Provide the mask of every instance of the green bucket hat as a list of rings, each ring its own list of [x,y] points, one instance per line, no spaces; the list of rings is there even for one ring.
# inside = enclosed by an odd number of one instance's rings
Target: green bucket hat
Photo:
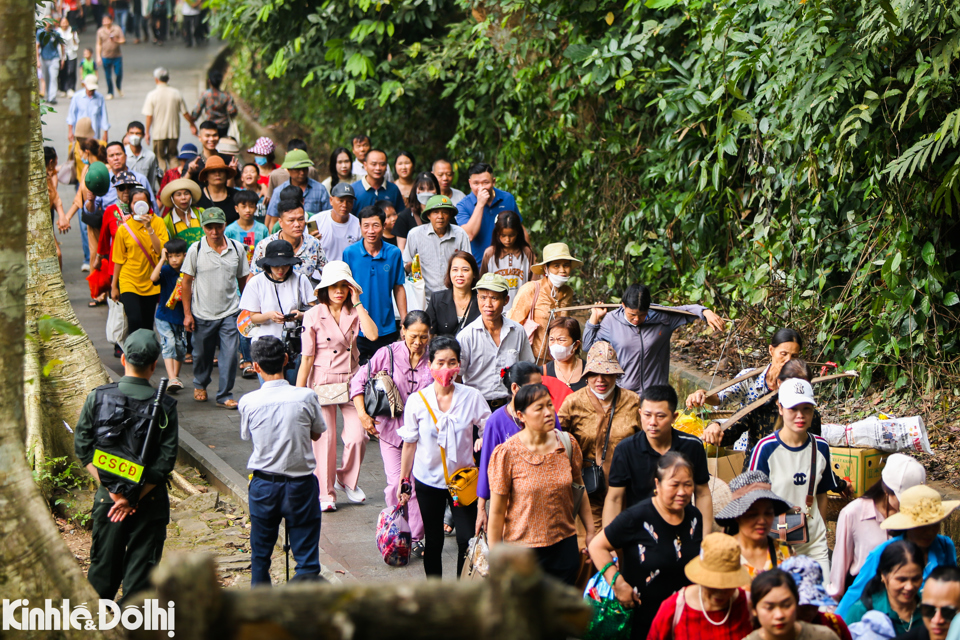
[[[110,185],[110,177],[109,172],[105,164],[99,161],[91,164],[88,169],[84,180],[86,188],[92,193],[99,197],[104,195],[109,191]]]
[[[430,197],[424,207],[421,213],[421,220],[425,222],[428,221],[429,213],[435,210],[442,209],[449,210],[452,214],[456,215],[458,211],[450,198],[441,194],[437,194]]]
[[[282,167],[284,169],[297,169],[313,167],[314,163],[309,158],[307,152],[299,149],[295,149],[288,152],[285,157]]]
[[[203,210],[200,214],[199,219],[200,217],[201,226],[206,226],[215,223],[226,224],[226,216],[222,209],[215,207],[211,207]]]

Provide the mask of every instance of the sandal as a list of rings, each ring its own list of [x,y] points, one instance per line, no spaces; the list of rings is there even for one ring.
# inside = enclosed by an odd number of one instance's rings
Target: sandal
[[[188,353],[185,357],[183,363],[192,365],[193,363],[193,359],[192,354]]]
[[[194,400],[200,402],[204,402],[208,399],[207,395],[207,391],[204,389],[194,389]]]
[[[99,301],[95,299],[94,300],[90,300],[88,303],[88,307],[93,308],[100,306],[105,303],[103,301]]]
[[[241,377],[244,379],[253,379],[257,377],[256,371],[254,369],[252,365],[247,364],[243,369],[242,367]]]

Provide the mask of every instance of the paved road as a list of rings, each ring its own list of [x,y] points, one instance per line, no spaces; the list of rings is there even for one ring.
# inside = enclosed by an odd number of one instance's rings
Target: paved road
[[[378,514],[385,506],[383,491],[385,484],[378,443],[372,442],[368,448],[359,484],[367,493],[367,502],[361,505],[341,503],[337,512],[323,515],[321,543],[322,557],[346,571],[346,576],[362,580],[421,579],[423,574],[421,561],[413,561],[408,568],[394,569],[384,565],[376,549],[375,530]],[[152,71],[158,64],[167,67],[171,74],[171,85],[181,90],[189,107],[193,108],[202,87],[205,70],[220,49],[218,44],[189,50],[180,43],[169,43],[162,48],[147,44],[123,45],[125,97],[107,103],[112,129],[111,140],[120,138],[129,121],[144,120],[140,112],[145,95],[154,87]],[[189,392],[179,395],[180,425],[243,476],[247,476],[246,463],[251,451],[250,444],[239,439],[239,416],[237,412],[219,409],[212,400],[205,403],[194,402]],[[78,228],[75,222],[70,232],[60,237],[62,244],[64,275],[71,301],[84,328],[92,338],[105,365],[122,376],[122,369],[105,337],[106,307],[88,308],[89,289],[80,268],[83,258]],[[60,98],[57,111],[44,117],[44,137],[56,148],[62,160],[67,149],[65,120],[68,102],[66,98]],[[445,579],[453,579],[456,567],[454,539],[448,537],[444,551]],[[257,381],[241,380],[238,375],[236,397],[257,388]],[[73,186],[60,186],[60,195],[68,207],[75,194]],[[81,38],[81,47],[93,46],[93,31],[89,28]],[[199,144],[190,134],[186,123],[182,123],[181,143],[189,141]],[[191,367],[186,366],[180,377],[188,384],[192,377]]]

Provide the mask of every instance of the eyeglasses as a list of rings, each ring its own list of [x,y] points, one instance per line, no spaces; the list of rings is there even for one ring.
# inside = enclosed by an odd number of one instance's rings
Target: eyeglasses
[[[939,607],[931,604],[920,604],[920,610],[922,617],[932,619],[939,610],[941,616],[948,622],[952,621],[959,611],[956,607],[948,606]]]
[[[115,187],[117,191],[128,190],[134,188],[134,185],[126,184],[120,184]]]

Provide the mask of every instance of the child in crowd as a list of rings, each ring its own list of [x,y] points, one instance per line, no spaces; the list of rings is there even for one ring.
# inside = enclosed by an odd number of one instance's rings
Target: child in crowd
[[[226,227],[225,232],[226,237],[235,240],[244,245],[247,251],[248,264],[252,258],[255,246],[269,234],[266,226],[261,222],[256,221],[255,216],[259,199],[256,192],[244,189],[236,192],[233,197],[239,219]]]
[[[386,200],[380,200],[376,204],[384,214],[383,237],[383,241],[393,245],[397,247],[397,238],[393,232],[394,226],[398,218],[398,213],[392,203]]]
[[[181,269],[187,249],[187,243],[183,238],[175,237],[164,244],[159,261],[150,276],[151,281],[160,285],[160,295],[155,318],[155,326],[160,337],[161,353],[169,379],[168,390],[173,395],[182,389],[183,385],[178,376],[186,356],[187,344],[184,326],[184,314],[181,296]]]
[[[80,63],[80,78],[81,82],[88,75],[96,75],[96,64],[93,57],[93,51],[89,48],[85,48],[83,52],[83,59]]]
[[[256,193],[258,197],[254,219],[260,223],[265,223],[266,211],[264,194],[265,188],[265,183],[260,183],[259,167],[253,163],[249,163],[243,166],[240,176],[240,188],[249,191]]]
[[[234,195],[234,201],[239,219],[227,226],[224,233],[226,237],[243,244],[246,249],[248,263],[251,262],[256,245],[269,235],[267,227],[255,219],[258,203],[260,199],[258,193],[252,190],[244,189],[237,191]],[[251,338],[240,333],[240,344],[241,360],[239,364],[243,378],[248,379],[256,377],[256,373],[253,369],[250,351]]]
[[[519,214],[513,211],[503,211],[498,215],[492,235],[492,245],[485,250],[480,266],[482,274],[490,272],[503,276],[507,281],[509,288],[509,298],[504,310],[510,310],[517,292],[525,283],[539,278],[532,273],[531,268],[536,261],[534,253],[527,241]]]

